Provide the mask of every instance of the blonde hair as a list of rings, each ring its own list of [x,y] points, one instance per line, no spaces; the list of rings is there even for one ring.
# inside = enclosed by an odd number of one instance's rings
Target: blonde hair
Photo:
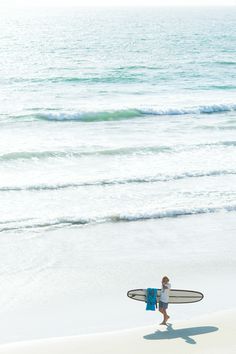
[[[165,281],[169,282],[169,278],[166,276],[165,275],[162,279],[162,282]]]

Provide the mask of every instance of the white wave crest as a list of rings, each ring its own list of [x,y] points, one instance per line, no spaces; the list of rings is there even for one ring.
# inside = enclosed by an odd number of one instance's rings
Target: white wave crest
[[[203,207],[188,208],[172,209],[161,210],[154,212],[148,212],[128,214],[107,215],[107,216],[92,218],[57,218],[59,219],[37,222],[21,220],[13,222],[2,222],[1,225],[0,232],[24,229],[51,228],[61,228],[73,226],[80,226],[88,224],[108,223],[125,222],[148,220],[155,219],[170,218],[182,216],[188,216],[192,215],[210,213],[214,213],[223,211],[228,212],[232,212],[236,211],[236,204],[229,205],[225,205],[212,207],[207,206]]]
[[[142,107],[144,106],[129,108],[125,107],[117,109],[110,109],[101,111],[101,109],[90,111],[65,112],[61,111],[53,113],[49,112],[34,113],[26,116],[17,116],[16,118],[24,121],[31,120],[39,120],[63,122],[64,121],[92,122],[125,120],[130,119],[139,118],[146,115],[159,116],[188,115],[186,114],[207,114],[228,112],[232,111],[236,111],[236,103],[230,103],[226,104],[222,103],[223,104],[213,104],[193,106],[175,107],[161,107],[152,105],[152,106]]]
[[[197,114],[204,114],[219,113],[224,112],[235,111],[236,109],[236,104],[213,104],[211,105],[202,105],[189,107],[177,108],[161,108],[163,109],[149,108],[143,109],[140,111],[144,114],[159,115],[176,115]]]

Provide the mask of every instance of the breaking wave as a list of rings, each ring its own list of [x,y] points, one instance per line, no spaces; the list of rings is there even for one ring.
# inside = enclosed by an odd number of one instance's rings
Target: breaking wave
[[[236,205],[224,205],[226,206],[210,207],[170,209],[157,211],[158,212],[144,213],[118,214],[101,217],[93,218],[57,218],[59,219],[43,222],[37,222],[33,223],[33,220],[29,223],[24,222],[23,220],[19,220],[15,222],[11,222],[1,223],[0,232],[8,231],[21,230],[33,229],[50,228],[61,228],[75,226],[79,226],[91,224],[124,222],[141,221],[154,219],[173,218],[183,216],[187,216],[199,214],[213,213],[223,211],[229,212],[236,211]]]
[[[15,117],[23,120],[32,120],[59,121],[63,122],[64,121],[92,122],[107,121],[115,121],[131,119],[137,118],[149,115],[156,116],[171,116],[176,115],[199,114],[207,114],[228,112],[232,111],[236,111],[236,104],[214,104],[210,105],[204,105],[194,106],[179,108],[174,108],[169,107],[165,108],[147,107],[141,108],[127,108],[114,110],[82,111],[70,113],[71,112],[45,112],[20,116]]]
[[[145,183],[166,182],[185,179],[188,178],[193,178],[210,177],[226,175],[236,175],[236,170],[211,170],[213,171],[199,172],[188,172],[176,175],[161,175],[142,177],[136,177],[124,179],[105,179],[97,180],[89,182],[73,183],[50,184],[46,184],[19,186],[0,186],[0,192],[19,191],[39,191],[58,190],[63,189],[83,187],[90,186],[99,186],[120,185],[136,183]]]

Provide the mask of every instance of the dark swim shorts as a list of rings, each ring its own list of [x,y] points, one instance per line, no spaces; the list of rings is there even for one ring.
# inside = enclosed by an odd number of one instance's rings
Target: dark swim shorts
[[[168,308],[168,303],[167,303],[160,301],[159,302],[159,308],[161,308],[165,310]]]

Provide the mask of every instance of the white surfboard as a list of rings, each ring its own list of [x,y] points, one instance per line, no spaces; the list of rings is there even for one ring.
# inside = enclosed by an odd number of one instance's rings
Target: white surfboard
[[[201,292],[189,290],[170,289],[169,294],[169,303],[172,304],[177,304],[192,303],[197,302],[202,300],[204,296]],[[136,289],[128,291],[127,296],[132,299],[134,300],[141,301],[146,301],[146,295],[147,289]],[[161,289],[157,289],[157,303],[159,302]]]

